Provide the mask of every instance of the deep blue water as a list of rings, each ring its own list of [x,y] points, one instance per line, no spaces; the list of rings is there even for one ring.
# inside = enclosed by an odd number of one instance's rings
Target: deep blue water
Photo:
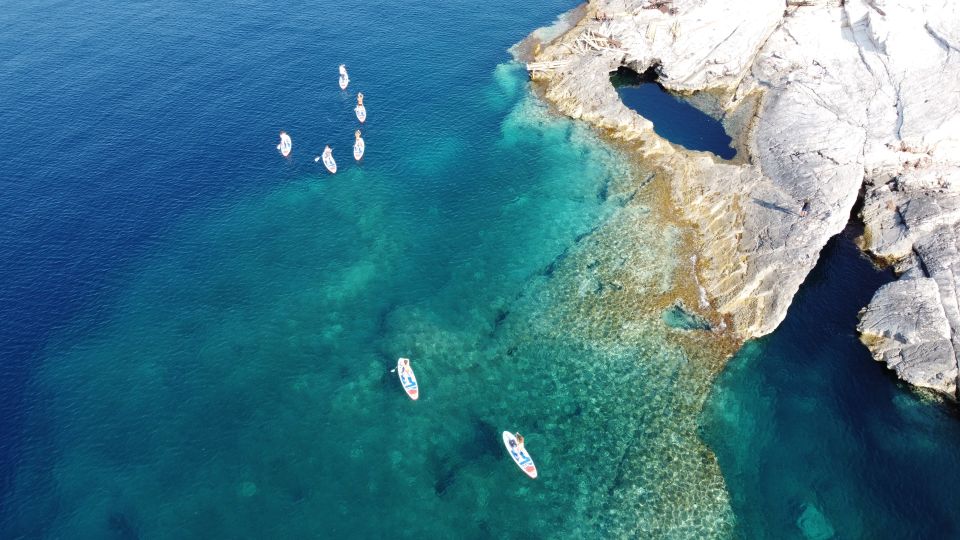
[[[611,79],[624,103],[652,122],[656,133],[669,141],[691,150],[711,152],[724,159],[731,159],[737,154],[731,146],[732,140],[720,122],[685,101],[663,89],[659,84],[647,77],[634,74],[625,70],[612,75]]]
[[[954,405],[938,404],[911,391],[875,360],[859,342],[854,330],[858,313],[878,287],[892,278],[890,271],[879,271],[859,253],[851,238],[856,232],[850,229],[827,245],[819,262],[799,292],[784,323],[771,335],[748,344],[732,359],[716,385],[704,413],[703,429],[706,441],[716,451],[729,488],[741,535],[750,538],[951,538],[960,537],[960,495],[956,488],[960,481],[960,415]]]
[[[646,240],[630,249],[635,287],[658,286],[670,276],[669,253],[676,245],[677,231],[653,223],[623,158],[583,127],[555,117],[531,95],[523,68],[511,62],[505,49],[575,4],[565,1],[425,4],[346,0],[323,4],[140,2],[134,4],[26,2],[4,8],[0,55],[2,313],[4,453],[0,537],[84,538],[442,537],[730,530],[731,516],[716,464],[694,434],[695,418],[685,412],[687,377],[649,377],[650,373],[689,369],[682,349],[668,341],[658,318],[638,319],[630,341],[596,339],[621,323],[593,304],[622,263],[586,248],[623,237],[597,232],[616,217]],[[544,473],[529,482],[505,456],[498,432],[522,430]],[[399,355],[411,357],[424,390],[418,403],[406,399],[390,371]],[[367,96],[366,155],[361,165],[350,160],[355,92]],[[328,143],[341,166],[337,176],[327,175],[312,159]],[[280,129],[294,138],[291,159],[280,158],[275,147]],[[335,86],[340,62],[350,69],[351,87],[344,93]],[[606,433],[602,449],[587,442],[599,426]],[[648,434],[638,430],[645,417],[664,425]],[[687,507],[665,517],[680,493]]]
[[[109,317],[108,300],[119,293],[137,260],[152,252],[185,216],[214,215],[235,206],[239,198],[260,196],[315,169],[307,158],[330,142],[343,164],[348,157],[354,124],[348,96],[335,87],[337,63],[347,63],[356,85],[365,85],[369,110],[367,161],[400,170],[396,181],[411,185],[405,196],[442,198],[473,190],[467,174],[460,186],[404,166],[404,155],[442,152],[443,138],[478,128],[488,133],[499,128],[499,118],[472,114],[479,106],[477,85],[489,84],[495,66],[508,58],[504,49],[572,5],[570,1],[536,2],[501,10],[480,10],[471,2],[446,2],[442,9],[411,2],[295,2],[273,5],[245,1],[201,4],[183,1],[130,3],[34,1],[5,4],[0,18],[0,172],[0,319],[0,452],[1,488],[8,488],[21,439],[15,436],[26,411],[35,405],[24,393],[27,381],[44,356],[43,347],[57,331],[80,337]],[[274,146],[280,128],[295,135],[294,161],[278,160]]]
[[[893,381],[855,345],[851,315],[881,280],[850,251],[833,249],[807,284],[782,331],[748,348],[731,363],[702,418],[696,416],[713,374],[688,348],[702,342],[663,325],[660,307],[642,303],[670,289],[680,232],[655,220],[623,156],[577,124],[556,118],[530,95],[523,69],[510,63],[506,48],[576,3],[564,0],[423,3],[339,0],[330,3],[62,2],[31,0],[0,9],[0,354],[0,538],[114,538],[718,536],[733,529],[777,537],[796,533],[797,505],[814,504],[842,535],[877,531],[848,525],[902,492],[903,475],[878,483],[870,467],[902,451],[932,464],[900,469],[925,478],[910,489],[917,502],[882,523],[903,533],[928,501],[952,503],[948,490],[929,477],[936,464],[955,471],[956,424],[939,405],[920,402]],[[802,385],[780,366],[807,363],[812,342],[831,351],[814,357],[844,361],[863,409],[835,379],[824,360]],[[499,431],[522,430],[542,474],[528,482],[501,451]],[[769,394],[786,402],[797,389],[809,389],[808,403],[830,423],[769,416]],[[416,404],[406,399],[390,371],[399,356],[412,357],[424,394]],[[365,92],[367,154],[360,165],[350,159],[355,91]],[[814,432],[871,434],[808,450],[823,457],[821,470],[793,455]],[[704,135],[704,123],[673,114],[656,128],[676,127],[679,145]],[[842,503],[808,494],[842,467]],[[341,169],[330,177],[312,159],[329,143]],[[293,155],[283,160],[274,149],[280,129],[293,135]],[[346,93],[335,86],[340,62],[349,67],[352,83]],[[953,532],[951,517],[937,507],[936,522]],[[699,420],[721,467],[698,437]],[[751,359],[758,349],[787,364]],[[773,463],[758,478],[750,464]]]

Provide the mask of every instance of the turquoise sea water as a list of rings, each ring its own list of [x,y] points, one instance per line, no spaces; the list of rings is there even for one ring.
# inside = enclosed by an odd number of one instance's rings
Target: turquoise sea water
[[[7,155],[12,191],[5,203],[14,215],[3,249],[22,256],[6,260],[7,318],[33,317],[46,325],[5,330],[20,378],[6,398],[18,436],[7,444],[2,536],[75,538],[484,537],[647,533],[707,534],[731,530],[732,516],[717,464],[696,436],[696,415],[715,367],[686,354],[646,301],[670,290],[679,232],[651,217],[650,184],[585,128],[553,116],[530,94],[523,68],[511,63],[506,48],[573,5],[563,2],[422,5],[379,2],[287,5],[283,10],[251,3],[211,6],[143,2],[121,10],[109,4],[24,6],[5,17],[13,32],[31,36],[31,47],[8,38],[3,42]],[[542,475],[530,481],[507,458],[498,434],[507,429],[524,433]],[[355,91],[367,96],[366,155],[361,165],[349,160]],[[408,401],[391,369],[399,356],[411,357],[423,390],[419,402]],[[336,177],[323,173],[312,157],[329,143],[341,165]],[[293,136],[293,156],[285,161],[274,148],[281,128]],[[352,74],[348,93],[336,88],[336,67],[342,61]]]
[[[34,1],[6,6],[0,38],[0,234],[2,385],[0,538],[722,537],[737,534],[796,535],[795,505],[772,509],[784,518],[764,521],[757,483],[785,492],[781,484],[744,474],[737,466],[788,450],[768,429],[748,430],[754,388],[737,374],[753,347],[732,363],[702,416],[711,381],[723,363],[708,335],[669,329],[661,314],[690,284],[681,231],[659,214],[665,179],[650,179],[582,126],[556,117],[530,94],[523,68],[512,63],[505,49],[574,4],[564,1],[422,4],[340,1],[324,4],[145,2],[123,5]],[[925,432],[941,463],[952,434],[940,407],[918,402],[881,375],[872,380],[916,414],[900,425],[906,440]],[[501,430],[521,431],[541,472],[537,481],[527,479],[508,458],[499,439]],[[351,162],[354,94],[365,92],[367,153],[362,164]],[[391,370],[400,355],[411,358],[423,391],[419,402],[408,400]],[[810,463],[781,458],[776,475],[802,486]],[[778,355],[795,362],[808,335],[790,332]],[[312,159],[329,143],[341,169],[330,177]],[[838,531],[846,531],[834,508],[803,493],[797,505],[811,501]],[[876,420],[869,414],[840,414],[837,430],[858,428]],[[274,148],[281,128],[293,136],[293,156],[285,161]],[[847,342],[839,354],[869,371],[879,369]],[[339,62],[351,69],[348,93],[335,87]],[[848,495],[869,484],[863,474],[843,477]],[[866,512],[871,500],[851,496],[844,513]],[[834,400],[834,386],[814,386],[818,400]],[[904,531],[915,513],[890,518]],[[895,493],[898,484],[882,484],[873,496]],[[862,443],[878,449],[890,441],[878,436]],[[770,378],[775,393],[794,381]],[[939,494],[923,484],[913,494]]]

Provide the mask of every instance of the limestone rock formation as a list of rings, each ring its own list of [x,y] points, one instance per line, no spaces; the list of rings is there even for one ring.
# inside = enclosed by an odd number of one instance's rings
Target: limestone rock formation
[[[951,336],[952,332],[944,307],[937,282],[933,278],[906,279],[887,284],[877,291],[869,307],[865,309],[858,328],[864,341],[874,352],[877,359],[883,361],[903,379],[912,384],[933,389],[951,395],[955,395],[958,372]]]
[[[933,280],[899,286],[924,291],[923,306],[935,301],[942,309],[950,331],[932,342],[927,333],[906,345],[886,335],[904,323],[874,316],[887,310],[909,312],[915,299],[893,288],[879,291],[864,319],[865,342],[906,380],[934,387],[948,394],[956,392],[956,333],[960,326],[956,276],[960,259],[960,10],[950,0],[593,0],[580,21],[558,37],[537,46],[528,68],[547,100],[565,114],[589,123],[610,136],[634,147],[645,163],[671,178],[674,203],[700,235],[699,277],[717,313],[731,321],[730,330],[743,339],[768,334],[783,320],[792,299],[828,240],[843,229],[861,193],[864,197],[865,249],[878,258],[896,264],[904,280]],[[736,141],[739,157],[726,162],[708,153],[688,151],[657,136],[650,122],[624,105],[609,81],[609,74],[624,65],[639,73],[654,69],[660,84],[721,119]],[[799,210],[809,200],[809,213]],[[929,295],[932,282],[939,294]],[[934,321],[925,315],[919,323]]]

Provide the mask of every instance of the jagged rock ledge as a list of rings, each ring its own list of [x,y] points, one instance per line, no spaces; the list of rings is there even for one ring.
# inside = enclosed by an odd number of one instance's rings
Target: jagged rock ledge
[[[960,257],[960,8],[948,0],[635,0],[593,0],[581,9],[579,23],[570,19],[525,41],[523,51],[532,58],[527,67],[545,99],[561,111],[632,147],[646,163],[670,177],[674,202],[699,235],[700,254],[697,272],[715,311],[729,320],[729,331],[742,340],[774,331],[827,241],[844,228],[859,197],[863,196],[864,249],[883,262],[895,264],[901,280],[880,289],[863,315],[860,328],[864,343],[906,381],[956,397],[960,315],[957,289]],[[736,140],[739,152],[734,162],[681,148],[659,138],[648,121],[624,105],[608,79],[622,65],[641,73],[653,68],[660,84],[721,119]],[[810,211],[799,211],[806,200]]]

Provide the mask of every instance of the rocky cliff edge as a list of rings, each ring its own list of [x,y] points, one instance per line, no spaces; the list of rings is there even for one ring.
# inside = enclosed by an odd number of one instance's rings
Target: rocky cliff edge
[[[531,37],[528,69],[547,100],[564,114],[585,121],[612,138],[630,146],[647,165],[670,177],[673,202],[699,236],[698,277],[715,312],[729,322],[729,331],[744,339],[769,334],[784,318],[792,299],[828,240],[844,228],[858,199],[863,201],[864,249],[876,258],[896,266],[900,280],[880,289],[862,315],[860,334],[871,351],[907,381],[956,397],[960,315],[957,276],[960,272],[960,7],[947,0],[780,0],[594,0],[581,9],[583,18],[537,43],[538,33]],[[731,161],[674,146],[654,133],[651,123],[624,105],[610,82],[610,74],[623,66],[641,74],[652,69],[662,87],[679,94],[722,121],[736,142],[738,157]]]

